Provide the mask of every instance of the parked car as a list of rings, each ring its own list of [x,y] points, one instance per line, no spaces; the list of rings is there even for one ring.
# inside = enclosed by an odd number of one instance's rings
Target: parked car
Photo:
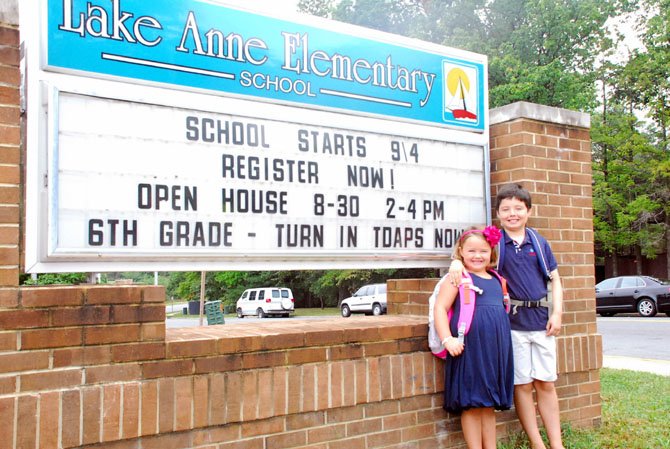
[[[662,280],[648,276],[621,276],[605,279],[596,285],[596,312],[603,316],[612,316],[616,313],[625,313],[636,312],[645,317],[653,317],[659,312],[664,312],[670,317],[670,281]]]
[[[294,313],[294,296],[290,288],[267,287],[262,288],[254,288],[245,290],[236,303],[236,313],[239,318],[249,315],[254,315],[260,318],[264,318],[270,315],[283,316],[288,317]]]
[[[348,317],[353,313],[364,313],[367,315],[380,315],[386,313],[387,309],[387,291],[385,282],[378,284],[372,284],[366,285],[360,288],[350,297],[343,300],[340,305],[342,317]]]

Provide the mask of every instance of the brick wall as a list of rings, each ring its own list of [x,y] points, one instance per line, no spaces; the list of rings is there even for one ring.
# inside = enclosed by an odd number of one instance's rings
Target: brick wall
[[[18,285],[20,256],[19,245],[19,233],[21,193],[20,144],[21,137],[20,126],[19,93],[20,78],[19,61],[19,32],[17,26],[3,24],[0,20],[0,287]],[[0,289],[0,307],[4,300]]]
[[[591,159],[588,115],[580,113],[522,102],[491,110],[490,144],[492,204],[498,187],[509,182],[520,182],[530,191],[533,201],[533,214],[528,223],[548,239],[558,262],[564,290],[564,306],[562,336],[557,340],[559,378],[557,383],[562,419],[579,426],[590,426],[599,424],[601,415],[599,370],[602,365],[602,342],[596,326],[594,287],[595,283],[592,218]],[[391,280],[389,302],[390,313],[427,315],[428,308],[426,300],[436,283],[436,279]]]
[[[119,448],[297,448],[452,447],[439,441],[462,442],[457,419],[441,410],[442,371],[440,363],[426,351],[425,317],[355,317],[345,320],[275,320],[259,323],[165,330],[164,288],[149,286],[82,286],[70,287],[24,287],[15,290],[14,306],[0,309],[0,429],[0,440],[15,448],[63,448],[96,446]]]

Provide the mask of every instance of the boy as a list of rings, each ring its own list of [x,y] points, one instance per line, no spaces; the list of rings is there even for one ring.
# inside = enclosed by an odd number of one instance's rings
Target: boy
[[[520,422],[530,441],[532,449],[546,449],[537,424],[535,406],[533,400],[533,388],[536,393],[539,413],[547,432],[551,449],[564,449],[561,436],[559,404],[554,382],[557,378],[555,337],[560,333],[563,297],[562,287],[556,261],[547,241],[535,231],[527,229],[526,225],[531,212],[532,203],[530,193],[517,183],[503,186],[496,195],[496,206],[497,216],[503,229],[503,239],[500,243],[504,257],[497,267],[500,274],[507,279],[509,292],[512,299],[512,311],[509,316],[511,325],[514,357],[514,403]],[[459,282],[463,268],[459,261],[453,261],[449,270],[452,283]],[[550,274],[552,295],[551,304],[547,303],[547,278]]]

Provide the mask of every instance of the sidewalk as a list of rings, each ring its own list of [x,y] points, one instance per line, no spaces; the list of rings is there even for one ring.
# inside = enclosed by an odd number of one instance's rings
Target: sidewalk
[[[620,356],[607,356],[603,355],[603,366],[607,368],[631,370],[647,372],[666,376],[670,376],[670,361],[664,360],[639,358]]]

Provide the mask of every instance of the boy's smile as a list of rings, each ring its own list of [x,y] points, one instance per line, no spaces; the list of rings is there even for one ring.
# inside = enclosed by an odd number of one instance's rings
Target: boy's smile
[[[530,209],[527,208],[524,202],[515,198],[509,198],[501,201],[497,211],[497,215],[503,228],[511,234],[524,232],[530,213]]]

